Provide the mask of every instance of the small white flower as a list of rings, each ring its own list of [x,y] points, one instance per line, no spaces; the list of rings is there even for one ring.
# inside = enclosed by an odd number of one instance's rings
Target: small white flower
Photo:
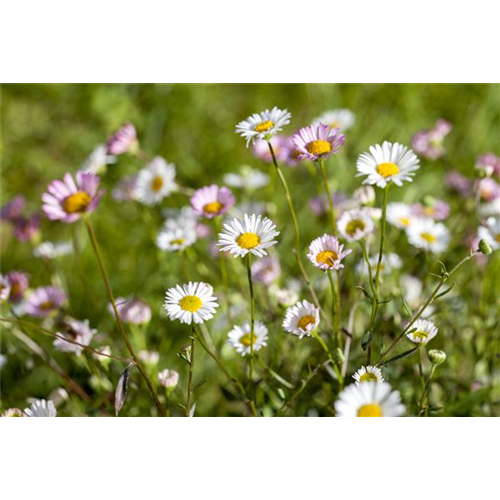
[[[107,153],[107,145],[97,145],[81,166],[81,170],[95,174],[99,173],[104,170],[105,166],[116,162],[116,157]]]
[[[158,380],[159,384],[168,389],[172,389],[176,387],[178,383],[179,377],[179,373],[174,370],[166,369],[158,373]]]
[[[0,301],[5,301],[9,298],[11,289],[11,286],[10,281],[7,276],[0,275]]]
[[[197,237],[195,227],[187,224],[183,227],[177,227],[174,229],[164,229],[158,234],[157,241],[157,245],[161,250],[169,252],[183,250],[196,242]]]
[[[268,331],[267,327],[261,321],[255,321],[253,337],[251,334],[251,322],[246,322],[241,326],[235,325],[232,330],[228,334],[228,343],[235,348],[237,352],[243,356],[251,353],[251,345],[253,342],[253,352],[260,350],[263,347],[267,345]]]
[[[49,401],[43,400],[35,400],[30,407],[24,410],[25,414],[29,417],[57,417],[57,411],[54,404],[50,399]]]
[[[166,162],[162,157],[155,157],[146,167],[139,172],[134,190],[134,194],[136,199],[146,205],[152,206],[159,203],[167,196],[176,190],[175,177],[176,173],[174,165]]]
[[[153,366],[158,364],[160,358],[160,354],[156,351],[155,351],[142,350],[138,352],[138,356],[140,360],[146,364],[150,365],[154,365]]]
[[[56,338],[53,343],[55,348],[62,352],[74,353],[79,357],[84,347],[89,345],[93,337],[98,331],[89,327],[89,320],[80,321],[73,319],[69,319],[64,322],[64,330],[57,332],[59,336],[63,337],[68,340],[76,342],[81,345],[74,344],[65,340],[62,338]]]
[[[286,110],[281,110],[275,107],[271,111],[267,110],[260,113],[255,113],[240,123],[236,127],[236,133],[237,133],[247,140],[247,147],[257,139],[262,139],[266,140],[282,130],[282,127],[286,125],[290,122],[291,114]]]
[[[73,252],[73,245],[71,241],[66,242],[55,243],[49,242],[44,242],[40,244],[34,249],[33,253],[35,257],[39,258],[50,259],[54,259],[58,257],[70,254]]]
[[[312,331],[318,328],[320,320],[320,311],[315,305],[305,300],[304,300],[287,309],[284,321],[283,322],[283,329],[287,332],[297,336],[301,339],[305,336],[311,336]]]
[[[479,228],[479,238],[484,240],[490,245],[493,250],[497,250],[500,249],[500,216],[488,218],[485,225]]]
[[[344,132],[353,126],[355,122],[355,116],[353,112],[348,109],[334,109],[336,110],[326,111],[320,116],[313,120],[312,125],[316,126],[321,123],[328,125],[332,128],[340,128],[340,130]]]
[[[403,415],[405,411],[405,407],[401,404],[400,393],[397,391],[392,391],[391,386],[385,382],[377,382],[369,381],[358,385],[354,384],[348,386],[341,392],[335,406],[337,417],[399,417]]]
[[[356,385],[367,382],[385,382],[381,370],[377,367],[368,365],[370,366],[364,366],[359,369],[354,373],[353,377],[356,382]]]
[[[246,189],[250,191],[264,187],[269,184],[269,177],[268,175],[250,167],[245,165],[240,168],[240,174],[232,173],[226,173],[223,178],[225,184],[229,186],[242,189]]]
[[[383,188],[391,181],[398,186],[402,185],[404,181],[411,182],[415,171],[419,169],[419,160],[412,150],[398,143],[391,143],[386,141],[381,145],[376,145],[369,148],[370,152],[361,153],[357,161],[357,168],[358,172],[357,176],[367,176],[363,183],[370,184]]]
[[[211,319],[214,315],[218,306],[217,298],[213,294],[213,287],[208,284],[200,282],[190,282],[182,286],[178,285],[167,290],[164,306],[171,320],[178,320],[182,323],[191,324],[192,322],[199,324]]]
[[[267,254],[266,249],[278,243],[274,238],[280,234],[276,229],[275,225],[269,218],[264,218],[260,215],[250,215],[245,214],[243,220],[235,218],[231,222],[224,224],[224,228],[219,235],[219,241],[217,244],[220,248],[220,252],[228,252],[235,257],[244,257],[249,253],[261,257]]]
[[[316,267],[324,271],[339,270],[345,266],[340,262],[353,250],[343,250],[344,246],[340,244],[337,237],[326,234],[321,237],[317,238],[310,243],[309,252],[307,256],[311,263]]]
[[[408,339],[415,343],[420,344],[426,344],[437,335],[438,329],[432,321],[419,319],[412,326],[409,331],[413,333],[407,333],[406,335]]]
[[[444,224],[435,222],[431,219],[427,218],[417,218],[412,223],[407,230],[407,234],[410,244],[418,248],[435,253],[440,253],[446,250],[450,239],[450,235],[448,230]]]
[[[410,205],[404,203],[398,202],[387,203],[386,221],[397,228],[404,229],[408,228],[416,217],[412,212]]]
[[[355,190],[353,194],[354,199],[360,206],[369,205],[375,201],[375,191],[373,187],[369,185],[364,185]]]
[[[358,241],[371,233],[374,229],[374,225],[373,220],[367,212],[366,210],[359,209],[361,210],[352,210],[344,212],[339,219],[337,225],[340,235],[348,241],[353,242]]]

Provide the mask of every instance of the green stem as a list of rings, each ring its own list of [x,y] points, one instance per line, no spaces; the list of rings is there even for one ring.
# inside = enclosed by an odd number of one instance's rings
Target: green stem
[[[99,247],[89,216],[85,216],[84,219],[89,236],[101,273],[108,295],[111,304],[114,312],[119,331],[126,346],[135,363],[146,383],[152,398],[159,411],[161,416],[166,417],[166,412],[162,406],[150,380],[142,364],[138,358],[130,342],[126,333],[117,308],[115,300]]]
[[[375,286],[378,293],[379,287],[379,276],[383,257],[385,248],[386,224],[386,212],[387,206],[388,194],[390,183],[389,183],[384,187],[383,202],[381,224],[381,235],[379,253],[376,272],[375,281]]]
[[[250,323],[251,327],[250,334],[250,351],[249,374],[249,379],[253,388],[253,370],[254,352],[253,348],[254,340],[255,316],[254,291],[253,287],[253,283],[251,271],[251,254],[250,251],[247,255],[246,264],[247,262],[247,273],[250,295]]]
[[[426,383],[425,383],[423,392],[418,405],[418,417],[422,416],[422,410],[426,401],[426,399],[430,386],[431,380],[432,378],[437,365],[433,365],[427,378]],[[427,409],[425,412],[426,416],[427,414]]]
[[[337,365],[334,358],[323,339],[320,337],[316,330],[313,330],[311,333],[313,337],[317,340],[332,362],[333,366],[338,378],[339,384],[339,391],[342,390],[344,381],[340,369]]]
[[[221,275],[225,300],[226,304],[227,312],[228,323],[232,323],[231,317],[229,296],[228,277],[226,258],[224,252],[219,252],[219,258]],[[219,234],[221,230],[221,216],[217,216],[214,220],[215,228],[217,234]]]
[[[319,159],[319,162],[321,170],[324,187],[327,199],[328,199],[330,216],[332,225],[333,235],[337,234],[336,220],[334,207],[330,189],[328,179],[326,172],[325,164],[324,159]]]
[[[191,343],[191,347],[189,359],[190,363],[189,364],[189,373],[187,394],[186,409],[186,417],[190,417],[191,406],[191,402],[193,390],[193,378],[194,370],[195,348],[195,342],[196,334],[194,325],[193,323],[192,332]]]
[[[337,345],[340,349],[342,343],[340,329],[340,313],[338,293],[331,271],[327,271],[332,297],[332,318],[334,326],[333,328],[334,332],[334,336],[336,339]]]

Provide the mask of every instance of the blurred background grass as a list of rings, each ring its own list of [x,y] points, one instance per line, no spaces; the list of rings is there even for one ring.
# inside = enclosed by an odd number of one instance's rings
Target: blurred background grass
[[[257,159],[234,132],[235,125],[250,114],[275,105],[292,111],[292,122],[283,132],[291,133],[328,109],[347,107],[356,114],[356,125],[347,134],[346,145],[338,160],[329,161],[334,186],[351,194],[361,181],[355,178],[355,160],[369,145],[387,140],[409,144],[412,134],[423,128],[430,128],[439,117],[450,121],[455,128],[445,143],[448,153],[443,161],[423,162],[415,182],[391,193],[391,198],[414,202],[429,194],[449,200],[457,213],[462,209],[461,200],[450,201],[443,182],[445,169],[454,168],[472,178],[476,156],[487,151],[499,152],[500,94],[499,85],[348,85],[197,85],[101,84],[97,85],[3,85],[1,89],[2,145],[2,204],[20,192],[27,197],[29,211],[40,210],[40,197],[50,180],[61,177],[66,171],[75,172],[91,151],[121,125],[131,120],[136,126],[143,150],[150,156],[159,155],[176,164],[178,181],[194,189],[213,182],[222,183],[223,174],[247,164],[267,172],[268,167]],[[186,268],[190,278],[210,280],[217,288],[218,262],[204,251],[208,247],[202,241],[186,263],[176,254],[169,256],[167,268],[161,268],[143,216],[135,204],[117,203],[110,196],[111,189],[124,174],[136,172],[143,164],[128,154],[111,167],[103,180],[107,193],[93,218],[116,296],[135,295],[146,300],[153,308],[153,319],[147,330],[147,347],[161,352],[160,368],[176,368],[181,374],[181,384],[175,396],[182,403],[188,370],[175,354],[187,341],[186,327],[168,321],[161,311],[164,290],[182,280]],[[466,401],[472,381],[496,370],[494,356],[482,360],[470,336],[483,334],[485,329],[496,329],[498,312],[498,257],[494,257],[480,273],[472,265],[460,275],[460,300],[440,317],[449,332],[433,345],[453,354],[443,377],[443,389],[449,392],[450,405],[462,405],[456,414],[483,414],[482,405]],[[90,247],[80,224],[67,225],[43,221],[43,240],[73,239],[79,243],[78,254],[58,260],[59,271],[65,275],[70,297],[68,313],[79,319],[86,319],[101,332],[100,343],[121,350],[104,291]],[[26,354],[12,355],[2,372],[2,407],[22,406],[27,397],[45,397],[62,382],[38,358],[27,364]],[[264,359],[294,383],[321,354],[314,345],[300,345],[280,333],[281,312],[261,311],[269,322],[271,339]],[[53,350],[50,339],[35,337],[95,398],[90,407],[73,396],[62,413],[99,415],[111,412],[109,395],[122,367],[113,365],[104,386],[89,386],[89,372],[83,361]],[[225,392],[223,379],[206,355],[198,364],[198,381],[207,380],[196,396],[200,415],[242,414],[241,405]],[[2,227],[2,271],[24,270],[31,275],[32,287],[49,284],[52,272],[31,256],[32,249],[13,240],[6,228]],[[326,230],[322,221],[313,222],[306,200],[316,192],[304,167],[286,170],[306,243]],[[296,274],[290,247],[293,237],[281,190],[275,190],[272,199],[265,188],[254,197],[266,202],[282,233],[278,247],[284,275]],[[296,410],[300,415],[312,407],[327,415],[331,401],[331,379],[319,376]],[[424,277],[425,272],[416,253],[393,231],[389,242],[405,261],[405,271]],[[132,390],[123,414],[147,414],[153,410],[144,387],[142,392]],[[235,261],[229,264],[235,299],[245,308],[246,293],[243,264]],[[449,264],[464,256],[465,230],[474,230],[478,222],[472,217],[456,236],[453,250],[442,259]],[[211,327],[216,345],[222,349],[228,326],[217,318]],[[227,348],[223,349],[233,371],[243,378],[242,363]],[[25,349],[8,335],[3,335],[3,352]],[[163,207],[184,205],[189,201],[179,193],[164,201]],[[394,376],[412,375],[411,362],[394,369]],[[269,401],[276,397],[275,380],[262,387]],[[455,345],[445,344],[445,340],[461,335]],[[415,382],[409,379],[407,391],[410,399]],[[265,290],[261,289],[261,306],[265,306]],[[491,403],[493,396],[489,390],[483,397]],[[405,384],[393,384],[405,394]],[[459,309],[464,300],[468,305],[467,311]],[[141,384],[138,376],[132,384]]]

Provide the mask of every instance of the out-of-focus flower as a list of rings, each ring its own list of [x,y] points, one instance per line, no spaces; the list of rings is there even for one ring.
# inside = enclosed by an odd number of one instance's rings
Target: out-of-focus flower
[[[471,192],[471,180],[461,174],[457,170],[452,170],[446,173],[445,181],[448,187],[459,194],[464,197],[470,196]]]
[[[448,216],[450,212],[450,208],[449,204],[442,200],[428,197],[425,204],[413,204],[411,207],[411,213],[417,217],[427,217],[439,221],[445,220]]]
[[[440,118],[435,124],[433,128],[429,130],[422,130],[412,137],[412,146],[416,153],[430,160],[434,160],[442,156],[445,152],[443,144],[444,139],[451,131],[453,127],[450,123]]]
[[[402,268],[402,263],[401,259],[397,254],[393,253],[385,253],[382,258],[380,269],[381,274],[390,274],[394,270]],[[378,255],[369,256],[369,260],[372,273],[376,273],[377,268],[378,264]],[[357,266],[358,271],[365,275],[368,275],[368,270],[365,262],[360,262]]]
[[[293,140],[295,147],[299,154],[300,159],[315,161],[329,158],[332,154],[336,154],[345,141],[345,136],[341,133],[339,128],[332,129],[327,125],[321,123],[316,126],[312,125],[302,128],[293,136]]]
[[[316,267],[324,271],[338,270],[344,267],[342,261],[352,250],[348,249],[344,251],[344,246],[340,244],[337,237],[326,234],[312,241],[309,247],[309,252],[307,256],[311,263]]]
[[[127,152],[131,150],[137,146],[137,135],[135,127],[132,123],[128,123],[124,125],[109,138],[107,145],[107,153],[113,155],[119,155]]]
[[[481,200],[489,202],[493,201],[500,198],[500,184],[499,184],[491,178],[487,177],[479,181],[479,185],[478,187]]]
[[[485,224],[480,227],[478,232],[479,234],[479,238],[486,241],[494,251],[500,249],[500,217],[496,217],[491,217],[486,220]]]
[[[116,163],[116,157],[108,154],[107,147],[106,145],[97,145],[94,149],[84,162],[81,165],[81,170],[87,172],[97,174],[105,170],[106,165]]]
[[[39,245],[35,248],[33,252],[34,256],[38,258],[49,259],[49,260],[54,259],[58,257],[70,254],[73,252],[73,245],[71,241],[61,242],[56,243],[48,242],[44,242]]]
[[[229,173],[224,175],[223,179],[225,184],[237,188],[244,189],[251,191],[265,187],[269,182],[269,176],[244,164],[240,169],[239,173]]]
[[[28,415],[25,415],[23,411],[17,408],[9,408],[2,413],[1,417],[25,417]]]
[[[176,172],[174,164],[167,163],[162,157],[155,157],[148,165],[139,172],[135,186],[134,195],[135,199],[146,205],[151,206],[159,203],[177,189],[175,181]]]
[[[418,248],[435,253],[440,253],[446,250],[450,239],[450,235],[448,229],[441,223],[437,223],[433,220],[428,218],[417,218],[410,226],[407,230],[407,234],[410,244]]]
[[[398,186],[402,186],[404,181],[411,182],[415,171],[419,169],[419,160],[412,150],[398,143],[391,143],[386,141],[381,145],[376,145],[369,148],[370,152],[361,153],[357,161],[357,168],[358,172],[357,176],[367,176],[363,183],[377,186],[383,189],[391,181]]]
[[[63,338],[56,338],[53,343],[55,348],[63,352],[74,353],[78,356],[80,356],[85,346],[89,345],[93,337],[98,331],[89,327],[89,320],[79,321],[72,318],[68,318],[63,321],[57,333]],[[66,339],[73,342],[69,342],[63,339]],[[71,343],[76,341],[78,344]]]
[[[495,199],[491,202],[483,204],[480,205],[479,210],[481,217],[500,216],[500,198]]]
[[[353,377],[356,382],[356,385],[366,382],[385,382],[380,368],[373,366],[364,366],[359,369],[354,373]]]
[[[436,336],[438,332],[438,328],[436,327],[434,323],[428,320],[418,319],[412,326],[409,331],[406,335],[408,339],[414,343],[421,344],[426,344]]]
[[[299,153],[296,149],[292,136],[281,136],[277,135],[271,138],[270,142],[276,157],[278,163],[286,164],[288,166],[293,167],[299,164],[301,160],[299,158]],[[256,140],[253,146],[253,152],[256,157],[268,163],[272,163],[272,156],[267,141],[263,140]]]
[[[439,365],[445,362],[446,358],[447,357],[445,352],[441,350],[431,349],[428,353],[429,358],[432,363],[436,365]]]
[[[42,399],[43,400],[36,400],[32,403],[30,407],[24,410],[27,417],[57,417],[57,411],[53,402],[50,400],[47,401]]]
[[[339,219],[337,224],[340,235],[348,241],[351,242],[357,241],[368,236],[374,229],[374,224],[372,219],[364,209],[358,209],[344,212]]]
[[[220,187],[215,184],[213,184],[197,190],[191,198],[191,204],[196,215],[205,217],[211,219],[217,216],[225,214],[236,202],[236,200],[232,192],[227,187]]]
[[[353,197],[356,202],[361,206],[372,205],[375,200],[375,192],[374,188],[370,185],[364,185],[354,191]]]
[[[0,301],[7,301],[10,295],[10,290],[11,288],[10,281],[7,276],[1,275],[0,276]]]
[[[266,256],[258,260],[257,260],[252,264],[251,271],[254,281],[263,283],[266,285],[270,285],[279,278],[281,272],[279,259],[274,256]]]
[[[135,200],[135,193],[137,181],[137,175],[130,175],[122,178],[115,187],[112,192],[112,197],[117,201],[131,201]]]
[[[477,158],[475,168],[484,171],[486,175],[490,176],[494,173],[500,176],[500,157],[499,157],[492,153],[486,153]]]
[[[355,202],[344,194],[343,192],[333,191],[330,194],[336,214],[340,214],[346,210],[355,209],[357,206]],[[329,209],[329,201],[325,194],[318,197],[314,197],[309,200],[309,206],[316,216],[320,217],[328,213]]]
[[[19,241],[24,242],[31,241],[35,239],[39,233],[41,222],[39,214],[34,214],[29,217],[19,217],[13,221],[13,225],[14,235]]]
[[[8,298],[9,302],[13,303],[17,303],[23,298],[24,294],[27,289],[29,285],[29,277],[26,273],[18,271],[10,271],[7,275],[10,285],[10,293]]]
[[[32,316],[39,317],[44,317],[57,310],[66,302],[66,296],[63,290],[57,287],[49,286],[36,288],[31,294],[28,294],[25,300],[25,313]]]
[[[392,202],[387,204],[386,215],[387,222],[388,222],[392,225],[401,229],[405,229],[409,227],[415,218],[410,205],[404,203],[398,202]]]
[[[96,352],[93,353],[93,357],[103,363],[108,363],[110,358],[109,359],[109,355],[111,355],[111,350],[110,346],[105,345],[107,346],[103,346],[96,348]]]
[[[228,343],[238,351],[236,352],[244,356],[251,353],[251,346],[253,343],[253,351],[258,351],[267,345],[268,331],[267,327],[260,321],[255,321],[253,335],[251,335],[251,322],[246,322],[241,326],[235,325],[232,330],[228,334]]]
[[[409,275],[403,275],[400,279],[400,283],[402,286],[404,298],[406,302],[407,302],[411,309],[416,309],[420,305],[422,297],[423,285],[422,281],[416,277]]]
[[[67,223],[72,223],[80,218],[86,213],[92,212],[96,209],[103,192],[98,190],[100,179],[92,173],[78,171],[76,175],[76,184],[71,174],[67,173],[62,180],[55,180],[50,183],[48,187],[47,192],[42,195],[43,205],[42,210],[50,220],[60,220]]]
[[[25,197],[21,195],[17,195],[9,202],[2,206],[0,213],[0,217],[2,221],[8,221],[12,222],[23,214],[24,209],[25,205]]]
[[[327,125],[333,129],[338,128],[342,131],[346,131],[354,125],[355,121],[355,116],[353,112],[348,109],[336,109],[324,112],[322,115],[312,121],[313,126],[317,126],[321,123]]]
[[[129,323],[137,325],[150,323],[152,314],[149,305],[140,299],[119,297],[115,301],[120,317],[123,322]],[[114,311],[111,304],[109,304],[108,309],[114,316]]]
[[[166,228],[160,231],[157,238],[157,245],[161,250],[169,252],[183,250],[188,247],[193,245],[196,241],[197,237],[195,228],[188,225],[184,228],[178,227],[171,229]]]
[[[158,373],[158,380],[159,384],[168,389],[172,389],[176,387],[178,383],[179,379],[179,373],[174,370],[166,369]]]
[[[262,139],[267,140],[282,130],[283,126],[287,125],[290,121],[291,115],[287,110],[281,110],[275,107],[271,111],[266,110],[260,113],[255,113],[240,123],[236,127],[236,133],[237,133],[247,140],[247,148],[249,144],[257,139]]]
[[[312,336],[312,331],[318,328],[320,320],[320,311],[315,305],[305,300],[299,302],[293,306],[288,308],[283,323],[283,329],[287,332],[297,336],[301,339],[305,336]]]
[[[146,364],[153,365],[157,365],[159,361],[160,357],[159,353],[157,351],[153,351],[141,350],[138,354],[139,359],[145,363]]]

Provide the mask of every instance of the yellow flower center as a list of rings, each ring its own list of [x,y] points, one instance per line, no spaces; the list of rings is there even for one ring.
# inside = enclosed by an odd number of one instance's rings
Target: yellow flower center
[[[315,317],[311,315],[307,315],[305,316],[304,316],[298,321],[297,326],[304,331],[307,331],[307,327],[310,325],[315,323]]]
[[[426,232],[422,232],[420,236],[421,236],[421,238],[430,243],[432,243],[436,241],[436,237],[435,236],[431,234]]]
[[[224,205],[217,201],[203,205],[203,211],[207,213],[214,214],[219,213],[224,207]]]
[[[12,297],[13,296],[18,295],[21,291],[21,286],[19,282],[15,282],[11,285],[11,289],[10,293]]]
[[[436,212],[434,207],[428,206],[430,207],[425,207],[424,211],[427,216],[430,217],[434,217],[435,213]]]
[[[54,307],[54,303],[53,302],[49,300],[50,301],[46,301],[40,304],[39,309],[44,311],[52,309]]]
[[[202,302],[197,296],[189,295],[182,298],[179,303],[180,307],[185,311],[191,312],[191,313],[195,312],[201,308],[202,306]]]
[[[361,220],[351,220],[346,226],[346,232],[349,236],[353,236],[354,235],[359,231],[363,231],[366,227],[365,223]]]
[[[81,213],[85,212],[85,211],[92,200],[89,194],[80,190],[79,192],[73,194],[64,199],[62,206],[63,210],[68,214]]]
[[[380,405],[376,404],[367,404],[365,405],[364,405],[359,408],[357,416],[360,417],[382,417],[382,411]]]
[[[306,146],[307,151],[311,154],[316,156],[320,156],[327,153],[331,152],[332,150],[331,144],[327,141],[321,140],[314,140],[316,141],[309,142]]]
[[[377,382],[378,380],[377,376],[375,374],[368,372],[367,372],[360,376],[360,382],[374,381]]]
[[[400,217],[400,219],[399,219],[402,225],[407,226],[409,226],[410,222],[410,219],[409,219],[405,217]]]
[[[151,189],[156,192],[160,191],[163,186],[164,182],[162,177],[161,176],[158,176],[154,177],[151,183]]]
[[[496,242],[500,243],[500,233],[498,233],[495,237]]]
[[[177,239],[171,240],[170,244],[173,245],[182,245],[185,241],[185,239],[183,238],[179,238]]]
[[[427,332],[423,331],[417,331],[412,334],[412,335],[417,338],[424,340],[428,338],[429,334]]]
[[[316,260],[319,264],[323,264],[328,266],[329,267],[333,267],[335,259],[336,260],[338,260],[338,254],[335,252],[331,250],[326,250],[321,252],[316,256]]]
[[[335,122],[334,122],[330,124],[330,128],[332,129],[340,127],[339,126],[339,124]]]
[[[268,120],[260,123],[255,126],[255,131],[259,133],[265,132],[269,130],[273,127],[274,127],[274,123],[273,122]]]
[[[257,234],[253,233],[245,232],[247,233],[242,233],[238,238],[236,242],[240,248],[247,249],[252,249],[259,245],[260,241],[260,237]]]
[[[399,168],[396,164],[392,163],[382,163],[377,166],[376,170],[378,174],[385,178],[388,177],[395,175],[399,173]]]
[[[251,333],[248,333],[244,335],[239,339],[241,343],[245,346],[249,346],[256,343],[257,338],[254,332],[253,336],[252,337]]]

